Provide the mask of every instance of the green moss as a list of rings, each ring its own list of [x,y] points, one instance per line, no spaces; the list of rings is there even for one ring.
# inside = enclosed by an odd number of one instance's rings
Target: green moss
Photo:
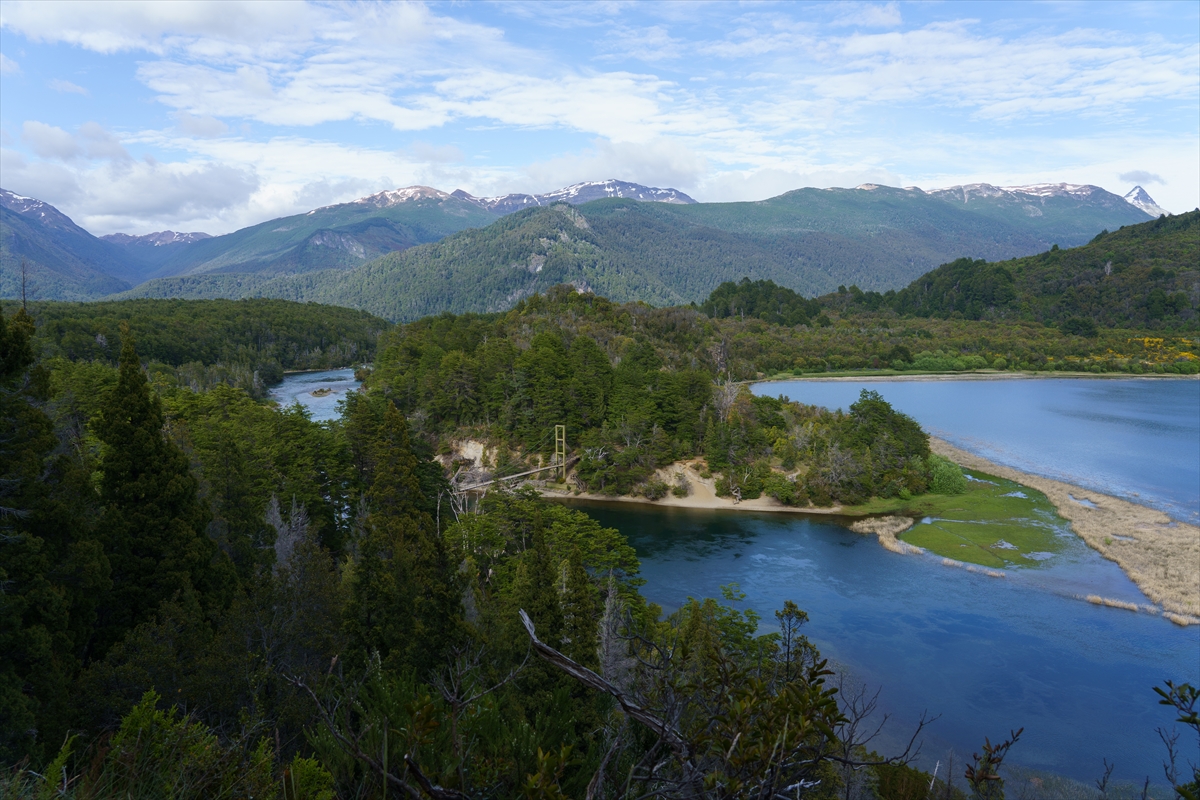
[[[909,499],[875,499],[865,504],[844,509],[845,513],[854,516],[872,516],[882,514],[898,514],[918,519],[917,524],[898,538],[944,557],[988,567],[1037,566],[1043,559],[1038,555],[1061,552],[1065,544],[1061,534],[1067,530],[1067,522],[1060,517],[1044,494],[1005,479],[973,471],[965,471],[971,478],[964,493],[955,495],[926,494]]]

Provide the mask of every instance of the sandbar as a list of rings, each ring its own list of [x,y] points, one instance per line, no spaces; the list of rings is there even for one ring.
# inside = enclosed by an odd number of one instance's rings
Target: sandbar
[[[1116,563],[1150,600],[1169,613],[1193,618],[1200,617],[1200,527],[1172,519],[1164,512],[1067,483],[1019,471],[961,449],[939,438],[929,436],[932,451],[964,467],[1011,480],[1042,492],[1081,539],[1105,558]]]

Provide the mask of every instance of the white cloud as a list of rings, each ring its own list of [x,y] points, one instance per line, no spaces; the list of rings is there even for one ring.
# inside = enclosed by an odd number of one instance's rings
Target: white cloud
[[[227,124],[212,116],[196,116],[183,111],[175,112],[176,125],[180,132],[188,136],[194,136],[202,138],[212,138],[223,135],[228,132],[229,128]]]
[[[1125,182],[1143,185],[1152,184],[1165,184],[1167,183],[1160,175],[1143,170],[1133,170],[1128,172],[1123,173],[1118,176],[1120,180]]]
[[[435,145],[422,141],[413,142],[411,149],[413,154],[418,160],[435,164],[457,163],[465,160],[465,155],[459,147],[452,145]]]
[[[834,20],[832,24],[836,26],[879,27],[894,27],[900,25],[902,21],[900,10],[896,2],[891,2],[884,4],[856,3],[841,3],[837,6],[843,11]]]
[[[83,87],[68,81],[60,79],[52,79],[47,84],[52,90],[62,93],[73,93],[88,96],[89,94],[88,90]]]
[[[669,139],[656,139],[645,142],[615,142],[607,140],[595,140],[592,149],[533,163],[522,169],[528,177],[527,191],[544,192],[582,181],[614,178],[653,186],[676,188],[689,193],[709,171],[707,160],[677,140]]]
[[[95,160],[130,161],[130,157],[118,138],[95,122],[87,122],[80,126],[77,134],[72,134],[60,128],[37,121],[27,121],[23,124],[22,138],[39,157],[67,161],[71,161],[80,158]]]
[[[0,53],[0,75],[11,75],[20,73],[21,69],[17,62],[11,59],[3,53]]]
[[[279,0],[270,3],[238,2],[207,3],[201,2],[139,2],[135,0],[103,3],[87,2],[40,2],[10,0],[4,4],[2,26],[35,42],[63,42],[101,53],[137,50],[161,53],[172,44],[175,37],[208,38],[251,44],[283,35],[303,34],[314,22],[314,8],[308,4],[294,0]]]
[[[0,161],[5,177],[5,188],[46,201],[58,207],[85,228],[95,233],[136,230],[146,232],[172,226],[187,227],[189,222],[217,220],[230,209],[243,206],[260,185],[253,172],[219,164],[166,164],[130,161],[126,162],[56,164],[27,160],[20,154],[4,148]]]
[[[1194,119],[1200,48],[1195,42],[1113,30],[1061,29],[963,19],[913,24],[922,8],[894,4],[833,4],[796,14],[786,5],[660,4],[629,9],[620,4],[504,4],[498,14],[520,18],[522,43],[543,35],[591,37],[579,54],[560,42],[519,46],[500,27],[470,22],[453,7],[404,3],[29,3],[4,0],[0,25],[32,42],[62,42],[101,53],[140,51],[136,75],[170,112],[174,127],[120,136],[82,126],[73,133],[38,122],[26,122],[21,141],[47,163],[24,171],[60,188],[62,173],[129,189],[134,174],[164,182],[174,171],[202,183],[222,174],[254,177],[234,180],[226,208],[213,211],[207,200],[189,212],[215,232],[413,182],[486,194],[553,189],[579,180],[615,177],[683,189],[699,199],[759,199],[807,184],[1014,182],[1014,163],[1033,179],[1093,182],[1148,170],[1170,177],[1173,208],[1197,193],[1197,182],[1170,165],[1196,146],[1196,136],[1163,135],[1151,121],[1140,133],[1114,137],[1115,120],[1134,120],[1146,104],[1172,102]],[[536,155],[508,155],[501,148],[533,130],[547,145]],[[135,162],[125,151],[138,142],[180,161],[160,166]],[[466,126],[497,131],[499,144],[452,145]],[[898,141],[879,120],[890,114],[925,117]],[[396,132],[423,132],[408,146]],[[99,204],[107,189],[81,194]],[[261,124],[280,128],[255,141]]]
[[[28,144],[39,157],[67,160],[76,158],[82,152],[73,135],[60,128],[37,121],[26,121],[22,128],[22,140]]]

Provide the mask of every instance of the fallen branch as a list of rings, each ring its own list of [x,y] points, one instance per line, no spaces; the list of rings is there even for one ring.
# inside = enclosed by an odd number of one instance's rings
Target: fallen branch
[[[675,728],[643,708],[631,698],[593,671],[579,664],[537,638],[534,625],[525,610],[521,609],[518,614],[531,639],[532,646],[541,657],[590,688],[606,693],[615,699],[626,715],[649,728],[664,741],[681,761],[688,762],[692,756],[689,745]]]

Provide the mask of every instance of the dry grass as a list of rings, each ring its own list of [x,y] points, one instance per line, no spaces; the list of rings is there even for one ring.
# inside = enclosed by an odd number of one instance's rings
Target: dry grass
[[[1141,610],[1137,604],[1099,596],[1095,594],[1084,597],[1089,602],[1098,605],[1103,605],[1108,607],[1125,609],[1130,611],[1137,612]]]
[[[931,447],[934,452],[963,466],[1016,481],[1044,493],[1062,517],[1070,521],[1072,530],[1089,546],[1121,567],[1149,599],[1163,607],[1167,618],[1178,624],[1198,624],[1200,615],[1200,527],[1173,521],[1162,512],[1065,483],[1020,472],[959,449],[942,440],[931,437]],[[1071,498],[1088,500],[1095,507],[1088,507]],[[1179,622],[1176,617],[1197,619],[1192,623]]]
[[[852,531],[863,534],[872,534],[876,535],[880,544],[886,549],[892,552],[903,555],[924,553],[924,549],[899,540],[897,536],[912,527],[915,521],[910,518],[898,516],[887,516],[858,520],[849,527]]]

